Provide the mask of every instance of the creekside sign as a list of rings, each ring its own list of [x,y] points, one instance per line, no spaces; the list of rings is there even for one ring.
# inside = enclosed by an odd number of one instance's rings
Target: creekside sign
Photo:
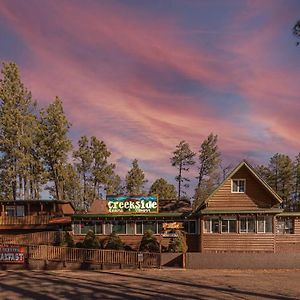
[[[106,197],[107,201],[108,209],[109,213],[157,213],[158,211],[158,199],[157,195],[141,196],[121,196],[109,195]]]
[[[25,251],[26,250],[22,247],[18,246],[0,246],[0,263],[24,263]]]

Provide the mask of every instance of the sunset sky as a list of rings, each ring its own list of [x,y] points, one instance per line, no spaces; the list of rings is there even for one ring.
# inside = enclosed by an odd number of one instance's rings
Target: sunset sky
[[[156,1],[126,0],[115,1],[67,0],[0,0],[0,61],[14,61],[20,66],[22,79],[42,108],[50,103],[57,94],[63,101],[66,113],[72,124],[71,137],[75,144],[81,135],[94,135],[104,140],[113,154],[111,160],[117,164],[117,171],[123,176],[127,171],[132,159],[138,159],[150,182],[159,177],[165,177],[171,181],[176,173],[169,160],[171,153],[180,140],[185,139],[196,152],[202,141],[211,131],[218,135],[224,163],[235,163],[244,158],[253,163],[264,163],[276,152],[286,153],[294,157],[300,150],[300,46],[296,47],[296,39],[292,34],[292,27],[300,17],[300,0],[286,0],[262,1],[248,0],[170,1],[166,0]]]

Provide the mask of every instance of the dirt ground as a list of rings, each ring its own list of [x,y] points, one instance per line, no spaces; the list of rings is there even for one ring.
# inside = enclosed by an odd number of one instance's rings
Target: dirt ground
[[[139,271],[131,270],[125,271],[121,270],[107,271],[0,271],[0,299],[41,299],[45,300],[52,299],[175,299],[300,299],[300,270],[193,270],[164,269],[160,270],[143,270]]]

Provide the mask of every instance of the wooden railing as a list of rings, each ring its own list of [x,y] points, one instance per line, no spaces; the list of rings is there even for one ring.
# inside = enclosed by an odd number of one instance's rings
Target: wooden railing
[[[26,247],[26,258],[34,260],[42,260],[62,262],[77,263],[106,264],[114,264],[129,265],[145,267],[160,267],[160,253],[135,252],[127,251],[108,250],[73,248],[42,245],[38,245],[34,246],[32,245]]]
[[[38,232],[25,234],[15,235],[0,235],[0,243],[3,244],[27,245],[50,245],[58,243],[62,240],[65,233],[61,231],[46,231],[44,232]]]
[[[28,216],[18,217],[4,216],[0,216],[0,226],[3,225],[43,225],[48,224],[51,218],[53,218],[53,216],[47,215],[41,215],[39,216]]]

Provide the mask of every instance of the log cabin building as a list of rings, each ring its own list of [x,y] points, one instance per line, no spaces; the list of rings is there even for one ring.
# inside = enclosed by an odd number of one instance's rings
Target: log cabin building
[[[267,252],[300,251],[300,212],[283,212],[281,206],[282,200],[276,192],[258,175],[253,167],[247,161],[242,161],[210,196],[193,211],[189,203],[179,207],[177,201],[160,201],[159,210],[156,214],[112,214],[108,212],[106,200],[96,200],[88,213],[73,215],[73,234],[79,240],[83,238],[87,231],[91,229],[97,234],[100,240],[105,239],[113,231],[117,233],[123,241],[133,249],[138,249],[143,233],[147,230],[152,230],[165,247],[171,239],[163,234],[163,223],[179,222],[183,224],[186,235],[189,252]]]
[[[39,231],[46,231],[59,230],[64,229],[67,225],[70,229],[71,221],[71,217],[74,213],[74,208],[70,202],[51,200],[18,200],[16,201],[0,201],[0,234],[12,234],[29,233]]]
[[[163,224],[176,222],[183,225],[188,245],[188,251],[195,252],[300,252],[300,212],[285,212],[281,207],[282,200],[274,190],[264,181],[260,177],[249,163],[242,161],[227,177],[220,185],[197,209],[192,210],[190,201],[160,201],[156,212],[129,213],[131,212],[110,213],[107,200],[95,200],[88,212],[75,212],[72,204],[68,202],[51,200],[21,201],[0,201],[0,234],[16,234],[43,231],[49,231],[72,230],[75,241],[81,241],[89,230],[93,230],[100,241],[106,239],[111,232],[116,232],[124,243],[134,250],[138,250],[143,234],[149,229],[153,231],[161,245],[166,247],[173,236],[163,229]]]

